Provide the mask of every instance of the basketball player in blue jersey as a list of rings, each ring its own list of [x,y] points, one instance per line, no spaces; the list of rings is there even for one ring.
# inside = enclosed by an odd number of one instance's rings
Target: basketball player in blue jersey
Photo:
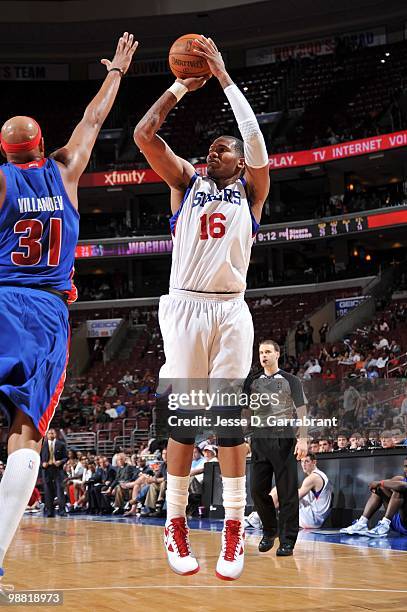
[[[98,93],[89,105],[67,144],[47,159],[44,154],[44,145],[39,124],[29,117],[17,116],[6,121],[1,130],[1,152],[8,162],[0,166],[0,407],[6,415],[9,427],[7,467],[0,484],[0,592],[3,561],[35,485],[39,469],[41,444],[62,393],[68,356],[69,332],[67,304],[77,299],[73,282],[74,255],[79,231],[79,221],[77,192],[78,182],[87,165],[98,134],[115,100],[122,77],[128,68],[138,43],[126,32],[119,40],[113,61],[102,60],[108,73]]]
[[[172,230],[174,244],[169,294],[160,299],[159,320],[164,342],[166,362],[159,374],[161,379],[199,379],[214,383],[215,379],[245,379],[252,363],[253,327],[251,316],[244,299],[247,271],[254,234],[258,229],[263,205],[269,190],[269,162],[265,144],[254,113],[246,99],[227,73],[222,57],[211,38],[202,37],[195,41],[195,52],[206,59],[213,76],[217,78],[234,113],[243,141],[231,136],[221,136],[211,144],[207,159],[207,176],[199,177],[190,163],[176,155],[157,134],[168,114],[185,94],[205,85],[206,78],[177,79],[150,109],[135,128],[135,141],[152,167],[171,188]],[[244,562],[244,528],[246,447],[240,434],[233,438],[219,438],[219,459],[222,473],[225,520],[222,536],[222,546],[216,568],[216,574],[220,579],[233,580],[242,574]],[[191,550],[185,514],[194,437],[182,437],[173,429],[168,446],[167,513],[164,539],[169,566],[178,574],[189,575],[199,571],[199,565]]]

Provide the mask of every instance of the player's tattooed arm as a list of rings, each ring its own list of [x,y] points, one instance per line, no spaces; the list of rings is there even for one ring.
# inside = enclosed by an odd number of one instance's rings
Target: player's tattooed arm
[[[176,194],[182,197],[195,171],[193,166],[186,160],[176,155],[166,142],[157,134],[171,110],[178,104],[177,96],[168,89],[152,106],[137,124],[134,131],[134,141],[146,158],[152,168],[169,186]],[[203,78],[189,78],[187,79],[177,79],[176,82],[185,88],[184,91],[192,92],[204,85],[207,79]],[[175,201],[179,198],[175,197]]]

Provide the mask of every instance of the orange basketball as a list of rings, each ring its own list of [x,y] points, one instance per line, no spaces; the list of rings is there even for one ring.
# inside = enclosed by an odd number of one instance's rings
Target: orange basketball
[[[193,40],[202,38],[199,34],[187,34],[178,38],[172,45],[169,52],[169,65],[172,72],[176,77],[182,79],[194,77],[201,77],[210,74],[210,70],[206,60],[198,55],[193,50]]]

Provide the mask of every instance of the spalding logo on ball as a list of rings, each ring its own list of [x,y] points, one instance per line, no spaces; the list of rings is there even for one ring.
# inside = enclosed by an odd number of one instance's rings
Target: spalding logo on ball
[[[197,78],[210,75],[210,69],[205,58],[201,57],[194,52],[193,40],[197,39],[201,39],[201,35],[197,34],[187,34],[178,38],[172,45],[169,52],[169,65],[172,72],[177,78],[183,79],[192,77]]]

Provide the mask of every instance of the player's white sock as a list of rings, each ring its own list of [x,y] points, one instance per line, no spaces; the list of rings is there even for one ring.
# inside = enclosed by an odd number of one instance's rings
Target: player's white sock
[[[40,455],[36,451],[29,449],[19,449],[8,456],[6,468],[0,484],[0,568],[3,564],[4,558],[23,515],[37,480],[40,463]]]
[[[368,525],[368,519],[362,515],[359,519],[360,524],[364,525]]]
[[[391,524],[391,519],[389,519],[386,517],[385,516],[382,520],[382,522],[385,522],[387,526],[390,526]]]
[[[222,476],[223,488],[223,503],[225,511],[225,521],[229,519],[241,521],[243,524],[244,518],[244,513],[246,502],[246,476],[238,477],[226,477]]]
[[[189,475],[183,477],[167,474],[167,488],[166,492],[167,514],[167,522],[176,517],[184,517],[186,513],[186,508],[188,501],[188,490],[190,478]]]

